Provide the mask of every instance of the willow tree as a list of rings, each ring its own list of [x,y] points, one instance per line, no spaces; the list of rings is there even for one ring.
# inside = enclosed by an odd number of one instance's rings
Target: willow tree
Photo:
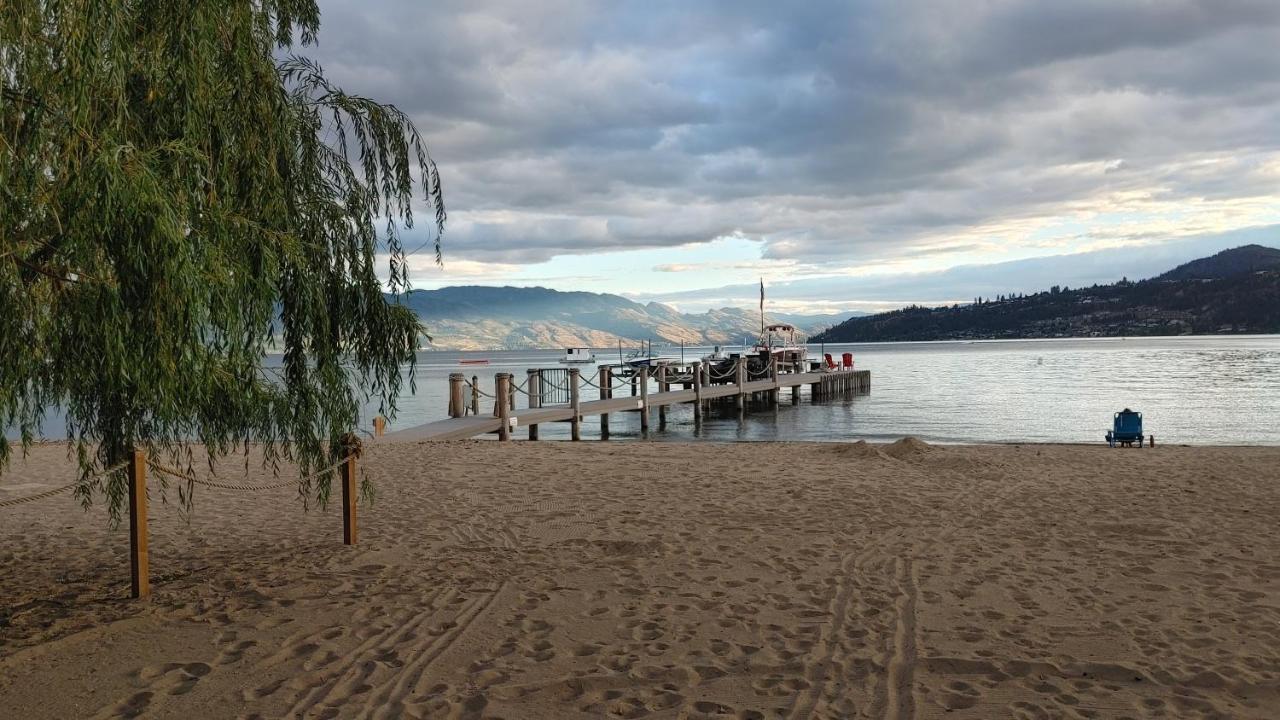
[[[408,288],[401,232],[412,225],[418,189],[431,216],[437,261],[445,217],[438,172],[412,122],[397,108],[341,91],[293,47],[314,43],[320,16],[313,0],[230,0],[226,2],[5,0],[0,28],[0,423],[28,446],[50,406],[60,407],[84,474],[114,464],[135,447],[170,456],[199,441],[217,458],[257,441],[272,461],[292,457],[304,474],[333,463],[343,436],[355,426],[360,402],[371,395],[392,413],[405,362],[412,366],[420,326],[411,310],[385,300],[384,281],[394,295]],[[125,492],[122,476],[104,483],[115,513]],[[279,347],[284,359],[276,375],[263,373],[268,352]],[[12,459],[13,444],[0,438],[0,469]],[[327,476],[309,491],[327,497]]]

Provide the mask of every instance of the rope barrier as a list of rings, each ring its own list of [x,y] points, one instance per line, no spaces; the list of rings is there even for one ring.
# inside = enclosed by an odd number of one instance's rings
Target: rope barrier
[[[198,478],[193,474],[152,461],[148,461],[148,466],[158,472],[181,480],[185,480],[199,485],[228,490],[254,491],[276,489],[298,485],[334,471],[339,468],[347,462],[347,457],[335,464],[302,477],[280,482],[267,484],[250,484],[226,483]]]
[[[29,496],[0,500],[0,507],[11,507],[52,497],[73,489],[92,480],[103,477],[128,467],[129,461],[124,461],[80,480],[48,491]]]

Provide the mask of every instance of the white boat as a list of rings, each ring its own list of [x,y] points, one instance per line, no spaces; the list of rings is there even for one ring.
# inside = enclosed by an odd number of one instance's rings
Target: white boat
[[[781,363],[802,367],[807,357],[807,347],[795,339],[796,329],[788,324],[767,325],[752,350],[753,355],[762,356],[766,353],[777,361]]]
[[[565,354],[558,362],[566,364],[592,363],[596,363],[596,357],[589,348],[566,348]]]

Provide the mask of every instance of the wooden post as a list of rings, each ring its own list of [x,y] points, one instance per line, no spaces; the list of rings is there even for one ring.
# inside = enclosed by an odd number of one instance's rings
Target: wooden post
[[[381,437],[385,432],[386,420],[383,416],[379,415],[374,417],[373,421],[374,433],[374,437]],[[451,404],[452,402],[452,396],[451,398]]]
[[[472,414],[477,416],[479,415],[480,397],[478,386],[478,376],[473,375],[471,379],[472,410]]]
[[[736,382],[738,387],[737,400],[737,408],[742,411],[745,407],[745,387],[747,372],[747,358],[743,356],[738,358],[736,369]]]
[[[358,493],[357,478],[358,473],[356,456],[352,452],[340,466],[340,472],[342,487],[343,527],[344,545],[354,545],[357,541],[357,526],[356,503]]]
[[[779,386],[780,361],[776,357],[770,354],[770,364],[768,370],[773,388],[768,392],[769,404],[774,405],[778,404],[779,394],[778,390]]]
[[[603,366],[599,368],[599,377],[600,395],[601,399],[612,398],[612,374],[611,369],[607,366]],[[601,439],[608,439],[609,433],[609,413],[602,413],[600,417],[601,427]]]
[[[528,392],[528,403],[529,408],[539,408],[542,406],[541,399],[541,374],[539,370],[535,369],[527,369],[527,376],[526,385]],[[537,424],[529,424],[528,436],[529,440],[539,440],[539,435]]]
[[[143,451],[135,449],[132,453],[128,470],[129,474],[129,486],[128,490],[130,533],[131,596],[136,599],[150,597],[148,533],[148,503],[146,481],[146,457]]]
[[[570,392],[570,403],[572,411],[571,426],[571,440],[576,441],[581,440],[580,388],[580,371],[578,367],[568,368]]]
[[[454,418],[463,417],[466,413],[466,409],[464,397],[464,390],[465,378],[462,373],[451,373],[449,376],[449,417]]]
[[[641,401],[640,413],[641,427],[642,432],[647,432],[649,428],[648,384],[648,366],[641,366],[638,370],[638,374],[635,381],[639,383],[639,390]]]
[[[495,400],[498,410],[498,416],[500,420],[499,435],[499,440],[506,441],[510,439],[510,408],[507,400],[510,391],[511,373],[498,373],[495,378]]]
[[[693,388],[695,396],[694,411],[694,416],[695,422],[700,422],[702,418],[703,405],[702,394],[702,381],[703,363],[700,361],[692,365],[691,372],[693,380]]]
[[[658,389],[659,393],[664,393],[668,391],[669,387],[666,379],[668,370],[667,365],[658,365]],[[659,424],[659,429],[665,429],[667,418],[667,411],[665,403],[658,406]]]

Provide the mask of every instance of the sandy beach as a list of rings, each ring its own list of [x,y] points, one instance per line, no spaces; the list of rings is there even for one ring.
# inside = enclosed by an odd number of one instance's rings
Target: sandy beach
[[[154,495],[150,514],[154,597],[148,602],[128,601],[127,533],[109,530],[101,503],[85,513],[68,494],[0,513],[0,716],[20,718],[906,718],[1277,718],[1280,707],[1280,448],[1158,447],[1149,451],[1070,446],[931,446],[910,439],[893,444],[455,443],[374,446],[362,461],[377,489],[376,502],[360,506],[361,542],[343,547],[338,504],[305,510],[292,489],[251,492],[198,488],[192,514]],[[62,446],[41,446],[0,478],[0,500],[40,492],[75,477]],[[228,464],[219,477],[256,483],[268,475]]]

